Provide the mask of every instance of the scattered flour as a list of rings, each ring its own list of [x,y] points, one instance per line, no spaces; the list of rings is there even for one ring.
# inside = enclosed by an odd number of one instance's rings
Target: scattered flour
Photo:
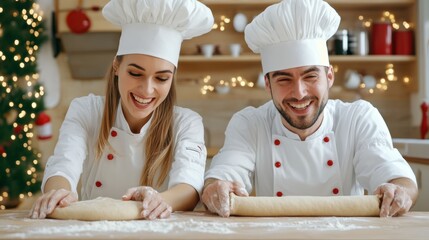
[[[0,230],[13,229],[15,233],[5,235],[9,237],[22,238],[30,236],[45,236],[53,234],[60,234],[63,236],[92,236],[108,232],[123,233],[135,233],[139,232],[167,234],[176,233],[198,233],[221,234],[232,234],[238,232],[238,229],[248,229],[253,232],[290,231],[305,231],[309,230],[328,231],[346,231],[360,229],[364,229],[379,228],[375,226],[367,226],[368,220],[356,218],[320,218],[313,220],[306,220],[302,218],[290,218],[285,221],[280,221],[276,218],[263,218],[265,221],[249,221],[244,218],[235,218],[234,222],[227,218],[220,221],[217,217],[207,220],[194,219],[195,215],[188,218],[179,218],[173,214],[169,219],[161,219],[150,221],[145,220],[131,221],[98,221],[88,222],[71,220],[67,221],[61,221],[61,226],[49,226],[48,221],[54,221],[58,224],[58,220],[37,220],[25,219],[24,222],[35,221],[47,221],[45,224],[37,224],[37,226],[31,224],[23,229],[16,225],[8,225],[0,226]],[[22,230],[26,234],[16,233],[17,230]],[[360,223],[361,221],[363,225],[355,225]]]

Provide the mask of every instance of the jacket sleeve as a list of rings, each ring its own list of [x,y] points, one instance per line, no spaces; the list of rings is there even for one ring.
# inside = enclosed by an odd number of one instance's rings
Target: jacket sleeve
[[[354,138],[356,148],[356,152],[353,161],[355,167],[356,177],[360,184],[372,194],[380,184],[388,182],[393,179],[402,177],[409,178],[417,184],[415,176],[411,168],[396,148],[393,147],[392,139],[386,124],[378,110],[368,103],[361,100],[352,120],[355,121]]]
[[[255,169],[257,130],[255,119],[253,113],[254,107],[248,107],[233,115],[227,127],[225,134],[225,140],[224,145],[219,152],[212,160],[211,165],[205,176],[205,179],[213,178],[218,179],[241,183],[249,193],[252,192],[252,181]]]
[[[168,188],[181,183],[185,183],[195,188],[195,189],[200,195],[204,184],[204,175],[207,153],[204,141],[204,128],[201,116],[191,110],[183,108],[175,108],[180,110],[182,112],[176,116],[175,127],[175,146],[173,163],[169,173],[169,179]]]
[[[59,137],[53,155],[48,160],[45,169],[42,185],[42,193],[46,182],[50,177],[57,176],[61,176],[67,179],[71,186],[72,191],[77,192],[77,186],[82,170],[83,163],[87,157],[88,151],[87,147],[88,129],[95,128],[88,125],[92,122],[90,106],[89,101],[89,97],[84,97],[82,98],[74,99],[70,105],[67,113],[60,129]]]

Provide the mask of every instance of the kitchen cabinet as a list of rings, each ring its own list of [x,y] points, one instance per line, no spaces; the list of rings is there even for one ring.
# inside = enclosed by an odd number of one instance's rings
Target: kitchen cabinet
[[[413,162],[409,161],[409,163],[414,172],[416,176],[418,187],[419,192],[419,196],[417,200],[415,205],[412,210],[415,211],[429,211],[429,159],[425,159],[428,161],[419,163],[417,162]]]
[[[262,69],[259,55],[254,54],[247,46],[244,40],[244,33],[235,31],[233,25],[233,20],[237,13],[244,14],[249,21],[271,4],[279,2],[275,0],[200,0],[211,8],[218,26],[222,23],[225,29],[222,31],[218,28],[203,36],[183,42],[178,71],[178,99],[179,105],[192,108],[202,115],[205,123],[208,143],[209,147],[218,147],[223,145],[224,130],[232,114],[246,106],[258,106],[270,99],[270,95],[261,88],[257,88],[258,76]],[[330,97],[350,101],[358,99],[364,99],[370,101],[380,112],[386,121],[393,137],[408,138],[417,138],[419,135],[418,126],[412,127],[411,120],[411,95],[419,90],[417,56],[413,55],[369,55],[365,56],[351,55],[330,55],[330,61],[336,71],[335,84],[331,90]],[[342,0],[327,0],[338,12],[342,19],[339,29],[347,29],[353,33],[361,15],[364,19],[376,21],[387,11],[393,14],[398,22],[406,21],[414,27],[417,25],[416,0],[362,0],[358,1]],[[387,65],[393,65],[395,81],[387,81],[387,91],[376,89],[371,94],[368,89],[357,89],[351,90],[345,88],[345,72],[350,69],[355,70],[363,75],[374,76],[378,81],[382,78],[386,78]],[[255,87],[251,88],[231,88],[228,94],[220,94],[215,91],[202,95],[200,91],[204,84],[204,79],[209,75],[211,79],[209,83],[214,86],[222,80],[229,81],[234,77],[240,76],[248,81],[253,82]],[[218,48],[214,56],[207,58],[199,51],[199,47],[204,44],[214,44]],[[233,43],[240,43],[242,47],[241,55],[237,57],[231,56],[228,46]],[[228,19],[229,23],[221,20]]]
[[[411,139],[393,138],[393,145],[401,154],[407,161],[410,165],[416,177],[419,192],[419,196],[413,210],[418,211],[429,211],[429,146],[429,140],[421,139]]]

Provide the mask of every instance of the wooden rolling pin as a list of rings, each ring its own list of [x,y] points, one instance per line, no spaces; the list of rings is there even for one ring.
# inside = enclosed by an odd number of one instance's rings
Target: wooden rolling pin
[[[379,216],[380,198],[374,195],[352,196],[297,196],[275,197],[241,197],[231,194],[230,197],[230,214],[238,216],[255,216],[268,217],[291,216],[324,216],[359,217]]]

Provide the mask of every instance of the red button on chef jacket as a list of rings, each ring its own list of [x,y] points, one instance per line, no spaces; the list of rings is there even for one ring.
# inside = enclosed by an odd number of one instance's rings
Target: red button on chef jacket
[[[95,183],[96,187],[101,187],[102,185],[103,184],[99,181],[95,181],[97,182]]]
[[[327,163],[328,166],[333,166],[334,162],[332,160],[328,160]]]
[[[112,132],[111,130],[111,135],[112,137],[116,137],[117,136],[117,132],[113,130]]]
[[[338,188],[334,188],[332,191],[333,194],[337,195],[339,193],[339,189]]]
[[[330,141],[329,137],[324,137],[323,141],[327,143],[328,142]]]
[[[275,194],[279,197],[282,197],[283,195],[283,193],[279,191]]]
[[[108,154],[107,157],[108,160],[113,160],[114,156],[113,154]]]
[[[275,166],[276,168],[280,168],[281,166],[281,162],[277,161],[276,163],[275,161]]]
[[[274,143],[276,146],[280,145],[280,140],[276,139],[275,138]]]

